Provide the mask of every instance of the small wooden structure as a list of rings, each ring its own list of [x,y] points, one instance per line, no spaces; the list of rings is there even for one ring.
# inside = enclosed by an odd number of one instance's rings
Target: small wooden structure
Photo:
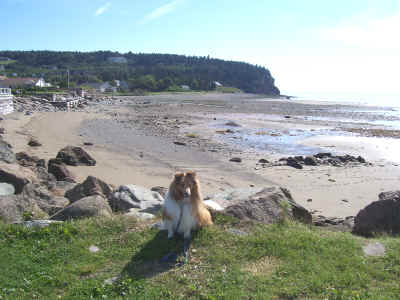
[[[0,115],[3,115],[11,113],[14,111],[13,100],[13,96],[10,88],[0,88]]]

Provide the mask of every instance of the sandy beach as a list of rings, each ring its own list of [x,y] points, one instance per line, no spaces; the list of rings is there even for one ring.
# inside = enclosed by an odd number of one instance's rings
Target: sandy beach
[[[169,93],[149,96],[117,97],[107,101],[93,102],[80,111],[58,112],[35,112],[28,116],[21,112],[16,112],[5,116],[1,126],[5,128],[4,139],[12,145],[14,152],[24,151],[31,155],[47,159],[54,158],[61,148],[68,145],[81,146],[95,158],[98,163],[93,167],[68,167],[80,182],[91,174],[115,186],[122,184],[135,184],[150,188],[156,186],[168,186],[174,172],[180,170],[194,170],[198,172],[205,196],[235,188],[262,187],[270,185],[278,185],[288,188],[295,200],[307,208],[325,216],[334,217],[354,216],[359,210],[378,198],[378,194],[383,191],[397,190],[400,177],[398,150],[400,146],[396,125],[399,119],[395,113],[391,114],[387,108],[292,100],[270,99],[250,94],[190,93],[173,94]],[[327,165],[309,166],[299,169],[284,165],[259,165],[260,158],[276,163],[281,157],[315,154],[319,152],[330,152],[364,157],[369,164],[364,164],[338,167]],[[42,143],[41,147],[30,148],[27,144],[30,137],[35,137]],[[240,163],[229,161],[234,157],[242,158]],[[84,146],[85,142],[94,143],[90,146]]]

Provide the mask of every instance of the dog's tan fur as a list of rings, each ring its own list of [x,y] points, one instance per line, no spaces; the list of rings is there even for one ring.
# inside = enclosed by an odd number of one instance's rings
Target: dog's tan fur
[[[190,194],[189,201],[192,207],[192,213],[193,217],[197,220],[197,227],[207,226],[213,224],[210,212],[204,205],[200,187],[200,183],[195,172],[187,172],[184,179],[184,184],[185,188],[189,188]]]

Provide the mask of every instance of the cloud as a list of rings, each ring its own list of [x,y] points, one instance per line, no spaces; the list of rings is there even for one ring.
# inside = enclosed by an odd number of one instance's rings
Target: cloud
[[[372,48],[374,49],[379,48],[383,48],[391,50],[400,49],[400,39],[398,39],[400,24],[400,10],[396,13],[389,16],[378,18],[364,18],[364,20],[357,20],[357,18],[352,19],[344,20],[335,26],[323,28],[319,30],[319,33],[323,39],[332,41],[341,42],[347,45]]]
[[[98,16],[104,13],[111,5],[110,1],[109,3],[108,1],[107,3],[100,7],[96,10],[94,15],[97,16]]]
[[[155,9],[148,14],[144,16],[144,17],[141,23],[143,24],[159,18],[174,11],[178,5],[182,3],[185,0],[174,0],[170,2]]]

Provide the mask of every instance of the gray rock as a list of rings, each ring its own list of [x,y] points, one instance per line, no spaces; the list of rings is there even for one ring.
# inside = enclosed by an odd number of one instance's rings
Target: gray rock
[[[16,194],[18,194],[22,192],[24,186],[29,183],[35,183],[39,182],[39,181],[35,173],[31,169],[22,167],[17,164],[9,164],[4,162],[0,162],[0,174],[1,182],[12,184],[14,186]]]
[[[156,215],[145,212],[141,212],[139,209],[133,208],[131,208],[128,212],[123,215],[129,217],[134,217],[140,220],[150,220],[155,218],[155,216]]]
[[[75,177],[67,168],[66,164],[65,164],[59,159],[50,159],[48,165],[48,172],[54,175],[57,181],[62,181],[75,182]]]
[[[33,138],[31,138],[28,143],[29,146],[34,147],[38,147],[43,145],[37,140],[38,139]]]
[[[25,152],[19,152],[15,154],[17,162],[22,166],[25,167],[34,167],[38,165],[39,161],[41,161],[38,157],[29,155]]]
[[[61,160],[63,162],[68,165],[76,166],[81,165],[93,166],[96,164],[96,160],[93,158],[84,150],[80,147],[68,146],[59,151],[56,158]]]
[[[241,125],[233,121],[227,121],[229,122],[225,123],[226,126],[237,127],[241,127]]]
[[[112,213],[111,209],[106,199],[98,194],[93,196],[85,197],[69,205],[51,217],[52,220],[59,220],[63,221],[67,220],[80,218],[100,216],[107,217],[111,217]]]
[[[375,243],[370,243],[364,246],[363,247],[363,252],[365,256],[372,256],[377,257],[384,256],[386,252],[386,249],[384,245],[378,242],[373,242]]]
[[[152,186],[151,191],[158,192],[164,199],[165,197],[165,196],[168,190],[168,188],[160,186],[155,186],[157,187],[153,187]]]
[[[277,222],[282,219],[283,215],[287,213],[287,217],[307,223],[312,223],[312,217],[310,212],[295,202],[287,189],[275,186],[259,189],[252,188],[246,189],[239,189],[217,194],[209,198],[225,208],[223,213],[242,219],[246,220],[253,219],[268,224]],[[286,212],[284,207],[288,207]]]
[[[9,144],[1,139],[0,140],[0,161],[2,161],[8,163],[15,163],[16,161],[15,155],[11,148]]]
[[[379,233],[392,234],[400,234],[400,191],[392,191],[388,192],[379,193],[379,200],[371,203],[359,212],[355,218],[353,232],[357,234],[369,237]]]
[[[15,193],[15,189],[13,185],[12,184],[4,183],[0,183],[0,196],[14,195],[13,194]]]
[[[65,197],[69,199],[72,202],[74,202],[85,197],[95,195],[102,195],[105,199],[109,197],[112,191],[108,184],[97,178],[92,176],[88,176],[85,181],[80,184],[75,185],[71,190],[69,190],[65,193]]]
[[[131,184],[129,185],[123,185],[118,188],[112,195],[109,200],[111,206],[114,211],[126,211],[132,208],[136,208],[141,212],[153,213],[159,211],[159,210],[164,199],[158,192],[152,191],[146,188]]]
[[[234,162],[238,162],[238,163],[242,162],[242,159],[238,157],[234,157],[229,160],[229,161]]]
[[[44,218],[48,218],[48,215],[43,211],[39,207],[34,199],[29,199],[20,194],[18,195],[0,196],[0,219],[8,223],[21,223],[24,219],[24,214],[29,215],[37,219]]]
[[[302,169],[303,167],[296,158],[290,157],[289,157],[285,160],[287,161],[287,165],[298,169]]]
[[[312,156],[307,156],[306,158],[305,156],[304,163],[306,165],[313,166],[317,166],[318,164],[318,159],[316,157]]]

